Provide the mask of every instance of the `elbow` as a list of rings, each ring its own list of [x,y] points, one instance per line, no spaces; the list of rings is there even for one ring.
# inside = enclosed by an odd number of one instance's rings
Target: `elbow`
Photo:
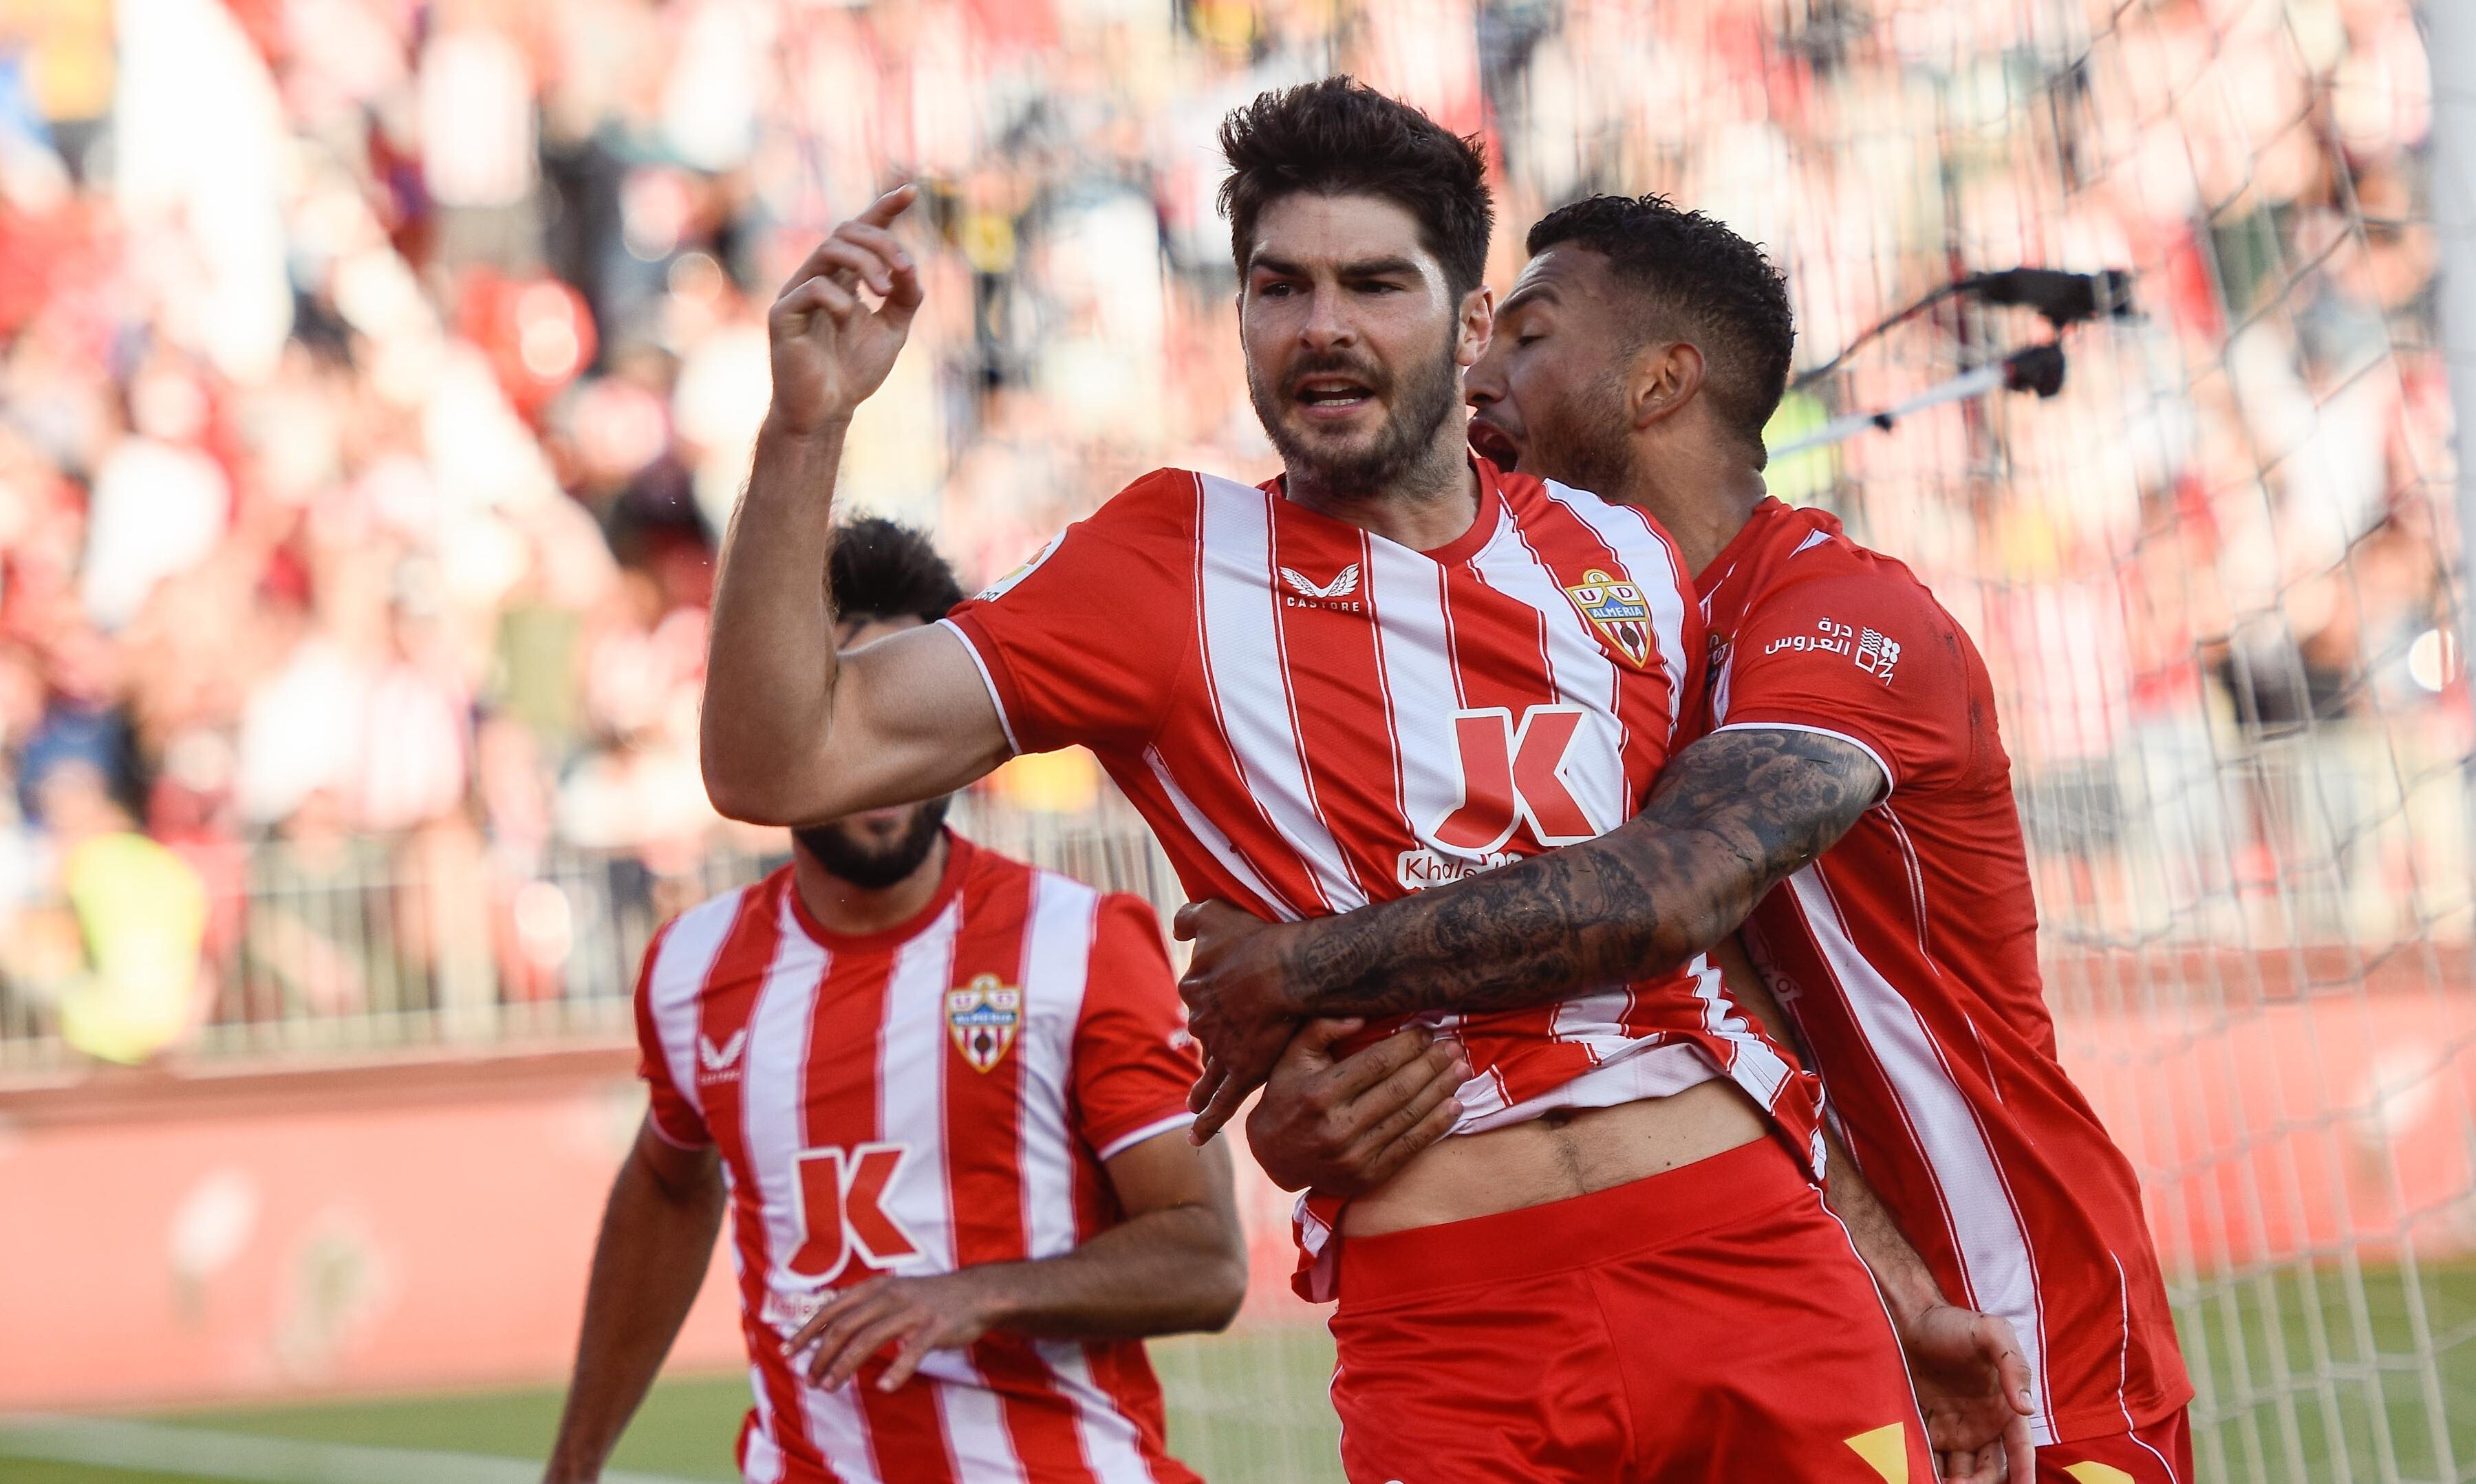
[[[1674,901],[1674,910],[1664,917],[1663,929],[1647,956],[1653,961],[1646,966],[1648,972],[1662,973],[1682,967],[1736,931],[1771,884],[1743,870],[1705,870],[1686,877]],[[1727,860],[1721,842],[1716,841],[1700,857],[1706,865]]]
[[[1696,955],[1712,951],[1740,927],[1751,906],[1751,902],[1715,900],[1704,902],[1690,917],[1688,932],[1676,946],[1675,959],[1679,966],[1692,961]]]
[[[1235,1319],[1246,1298],[1250,1276],[1249,1255],[1244,1230],[1232,1212],[1224,1211],[1219,1236],[1203,1268],[1199,1305],[1204,1312],[1201,1328],[1215,1333],[1226,1329]]]
[[[1233,1323],[1244,1301],[1249,1284],[1249,1268],[1243,1249],[1217,1254],[1198,1276],[1195,1330],[1215,1333],[1223,1332]]]
[[[710,805],[724,818],[745,824],[772,827],[790,827],[800,822],[781,801],[760,785],[755,786],[708,769],[704,777]]]
[[[709,743],[701,750],[701,773],[708,800],[715,811],[727,819],[748,824],[772,827],[794,827],[820,817],[818,810],[802,808],[786,785],[789,769],[779,766],[764,768],[731,756]]]

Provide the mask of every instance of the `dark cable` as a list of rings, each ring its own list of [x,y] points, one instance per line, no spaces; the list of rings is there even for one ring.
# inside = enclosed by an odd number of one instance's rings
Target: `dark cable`
[[[1800,390],[1832,375],[1861,348],[1950,297],[1970,293],[1990,305],[2027,308],[2040,314],[2057,331],[2102,316],[2128,319],[2137,312],[2132,296],[2133,275],[2116,268],[2087,274],[2026,267],[1969,275],[1941,286],[1859,334],[1825,363],[1794,379],[1790,389]]]
[[[1828,377],[1864,346],[1962,290],[1963,284],[1944,284],[1859,334],[1825,363],[1795,378],[1791,384],[1790,390],[1799,390]]]

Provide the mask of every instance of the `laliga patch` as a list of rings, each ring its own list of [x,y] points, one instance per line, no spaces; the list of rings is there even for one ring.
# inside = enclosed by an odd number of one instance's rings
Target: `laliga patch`
[[[975,595],[970,602],[989,602],[1003,597],[1033,573],[1056,552],[1066,537],[1067,532],[1061,530],[1026,561]]]
[[[998,976],[986,973],[975,976],[966,985],[949,990],[946,999],[946,1021],[955,1048],[975,1070],[985,1075],[1003,1059],[1015,1041],[1021,1024],[1023,996],[1020,988],[1004,985]]]
[[[1647,666],[1651,653],[1650,609],[1638,584],[1615,580],[1605,571],[1594,568],[1585,573],[1583,581],[1564,588],[1578,611],[1593,624],[1606,643],[1638,668]]]

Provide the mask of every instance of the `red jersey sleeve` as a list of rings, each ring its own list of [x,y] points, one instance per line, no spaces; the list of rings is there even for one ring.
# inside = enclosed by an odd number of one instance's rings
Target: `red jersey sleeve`
[[[1015,751],[1035,754],[1074,744],[1138,749],[1157,730],[1196,631],[1192,601],[1197,489],[1192,474],[1162,469],[1129,485],[1094,515],[1068,528],[1021,567],[956,608],[943,621],[964,639],[986,680]]]
[[[1074,1052],[1072,1093],[1078,1134],[1102,1161],[1149,1138],[1193,1123],[1186,1100],[1201,1072],[1164,947],[1158,917],[1149,903],[1131,895],[1112,894],[1102,901]]]
[[[670,1143],[687,1149],[706,1149],[712,1141],[701,1112],[680,1092],[672,1072],[668,1051],[662,1041],[651,1002],[650,990],[654,967],[671,928],[667,922],[654,936],[645,951],[633,997],[634,1019],[639,1053],[638,1075],[650,1087],[649,1116],[656,1133]]]
[[[1834,735],[1866,749],[1885,771],[1891,790],[1947,781],[1966,768],[1970,742],[1968,719],[1971,701],[1962,637],[1956,625],[1923,586],[1899,570],[1869,566],[1794,581],[1760,599],[1739,624],[1724,668],[1711,694],[1714,730],[1782,726]]]

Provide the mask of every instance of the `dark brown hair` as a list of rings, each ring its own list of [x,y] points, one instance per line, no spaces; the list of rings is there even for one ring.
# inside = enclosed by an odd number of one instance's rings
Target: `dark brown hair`
[[[1705,353],[1705,389],[1722,419],[1760,450],[1764,429],[1786,390],[1795,331],[1784,277],[1757,246],[1713,217],[1681,209],[1655,193],[1638,197],[1594,196],[1559,209],[1539,221],[1528,234],[1525,250],[1533,256],[1566,242],[1604,255],[1619,282],[1638,293],[1647,313],[1640,335],[1665,334],[1691,341]]]
[[[911,616],[934,624],[964,598],[953,568],[923,532],[880,517],[863,517],[839,525],[829,556],[828,576],[838,620],[848,622]]]
[[[1250,264],[1256,222],[1267,206],[1291,194],[1367,194],[1393,201],[1417,218],[1423,246],[1437,258],[1454,295],[1466,294],[1482,281],[1494,214],[1477,139],[1455,136],[1418,110],[1344,76],[1263,93],[1224,118],[1219,141],[1231,171],[1221,186],[1219,205],[1231,223],[1233,258],[1242,277]]]

